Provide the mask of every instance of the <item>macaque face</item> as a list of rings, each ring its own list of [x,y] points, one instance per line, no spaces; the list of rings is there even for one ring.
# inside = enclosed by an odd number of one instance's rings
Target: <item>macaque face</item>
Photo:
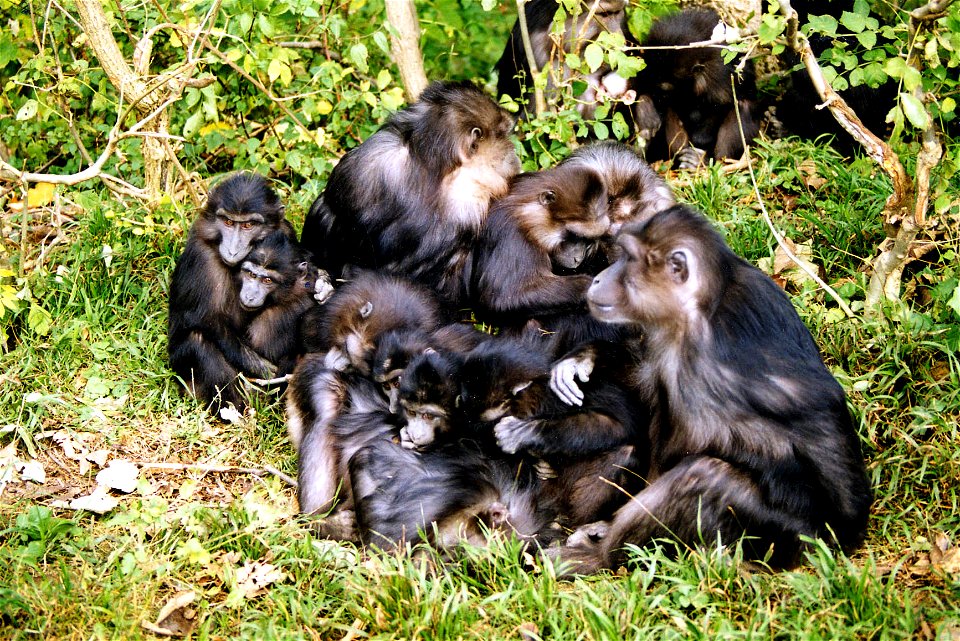
[[[697,258],[684,238],[668,238],[666,243],[651,243],[644,224],[626,227],[618,239],[620,257],[612,266],[598,274],[587,293],[588,304],[593,316],[605,322],[668,325],[686,318],[691,310],[695,311],[697,298],[696,281],[691,274]]]

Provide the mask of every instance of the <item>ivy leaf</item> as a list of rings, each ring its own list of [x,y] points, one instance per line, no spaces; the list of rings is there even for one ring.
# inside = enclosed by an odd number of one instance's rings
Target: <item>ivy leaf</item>
[[[367,57],[368,59],[368,49],[361,43],[357,43],[350,48],[349,57],[351,61],[362,73],[366,73],[368,70]]]
[[[905,92],[900,94],[900,98],[904,114],[913,126],[919,129],[924,129],[928,127],[930,123],[930,118],[921,101],[911,94]]]
[[[273,36],[275,32],[274,28],[269,19],[265,14],[258,15],[258,26],[263,34],[264,35],[269,38]]]
[[[859,33],[863,32],[866,26],[866,16],[855,13],[844,11],[841,16],[840,21],[841,24],[849,29],[854,33]]]
[[[52,318],[51,314],[40,306],[35,303],[30,306],[27,319],[28,326],[37,334],[45,337],[50,331],[52,323]]]
[[[184,124],[182,132],[184,138],[192,138],[204,122],[202,110],[198,110],[188,118]]]
[[[857,39],[862,46],[867,49],[872,49],[876,45],[877,39],[877,35],[875,31],[865,31],[858,34]]]
[[[373,39],[375,44],[385,55],[391,55],[389,43],[386,34],[382,31],[376,31],[373,35]]]
[[[606,140],[609,136],[609,129],[605,123],[599,122],[595,122],[593,126],[594,134],[598,140]]]
[[[808,23],[810,30],[822,33],[825,35],[836,36],[837,32],[838,23],[836,19],[831,16],[825,15],[823,16],[810,16]]]
[[[597,43],[589,43],[584,50],[584,58],[591,72],[597,71],[603,63],[604,53],[603,55],[603,50]]]
[[[917,89],[921,86],[922,80],[920,72],[916,68],[908,66],[904,71],[903,78],[904,88],[908,91],[913,91]]]
[[[887,59],[883,66],[884,71],[890,76],[894,78],[902,78],[908,67],[905,61],[901,58],[897,57]]]
[[[278,78],[283,86],[289,85],[292,79],[292,73],[288,64],[280,59],[274,58],[270,63],[268,67],[268,76],[271,82],[275,82]]]
[[[614,114],[611,124],[611,126],[614,136],[619,140],[625,140],[629,135],[630,131],[622,113],[618,112]]]
[[[397,111],[403,104],[405,99],[403,94],[403,90],[399,87],[394,87],[380,94],[380,99],[381,103],[388,111]]]
[[[960,317],[960,284],[958,284],[953,293],[952,297],[947,301],[947,305]]]

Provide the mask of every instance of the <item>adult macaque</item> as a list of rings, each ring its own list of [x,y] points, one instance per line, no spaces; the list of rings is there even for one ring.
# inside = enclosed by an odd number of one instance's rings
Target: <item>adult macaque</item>
[[[595,279],[587,295],[592,315],[605,322],[639,327],[643,333],[632,377],[634,390],[652,409],[649,485],[622,507],[609,524],[587,526],[573,535],[558,553],[577,573],[587,573],[621,564],[628,544],[643,546],[656,538],[672,538],[684,545],[733,543],[743,535],[747,556],[780,568],[795,564],[803,547],[801,537],[823,537],[849,550],[863,538],[872,497],[857,437],[843,390],[824,365],[812,338],[783,291],[762,272],[736,256],[702,214],[681,205],[659,213],[646,222],[625,227],[619,237],[622,257]]]

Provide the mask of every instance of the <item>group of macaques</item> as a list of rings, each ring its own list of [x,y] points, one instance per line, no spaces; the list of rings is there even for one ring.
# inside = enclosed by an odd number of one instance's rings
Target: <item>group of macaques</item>
[[[779,569],[798,563],[806,537],[819,537],[848,550],[864,537],[872,494],[844,392],[822,362],[817,347],[783,291],[764,274],[735,255],[704,215],[677,201],[668,186],[631,146],[610,142],[585,144],[555,167],[521,175],[512,139],[513,118],[470,82],[430,84],[416,102],[395,114],[371,137],[344,155],[306,217],[299,243],[269,183],[254,174],[234,174],[212,189],[174,272],[170,293],[169,348],[171,366],[189,391],[208,404],[244,403],[243,378],[286,378],[287,428],[298,455],[298,502],[323,536],[386,548],[424,541],[446,551],[465,541],[482,545],[493,532],[516,536],[563,562],[561,571],[584,574],[615,567],[625,560],[625,547],[669,539],[681,546],[743,543],[745,557]],[[497,327],[496,335],[476,329],[475,322]]]

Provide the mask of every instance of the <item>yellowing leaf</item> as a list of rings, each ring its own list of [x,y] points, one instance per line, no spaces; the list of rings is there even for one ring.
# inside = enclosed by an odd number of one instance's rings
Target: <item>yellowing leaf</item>
[[[29,206],[34,207],[46,206],[52,202],[54,197],[56,186],[50,183],[37,183],[36,186],[28,190],[28,202]]]
[[[326,115],[332,112],[333,106],[329,101],[325,100],[320,100],[317,104],[317,112],[321,115]]]
[[[201,136],[218,131],[225,130],[229,130],[231,127],[227,124],[223,122],[217,121],[219,122],[212,122],[204,126],[199,129],[199,133]]]
[[[185,560],[190,563],[204,565],[208,564],[211,558],[210,554],[203,546],[198,539],[194,537],[179,546],[176,556]]]
[[[292,79],[292,73],[288,64],[280,59],[275,58],[270,63],[268,67],[268,76],[271,82],[275,82],[279,79],[282,85],[288,85]]]

